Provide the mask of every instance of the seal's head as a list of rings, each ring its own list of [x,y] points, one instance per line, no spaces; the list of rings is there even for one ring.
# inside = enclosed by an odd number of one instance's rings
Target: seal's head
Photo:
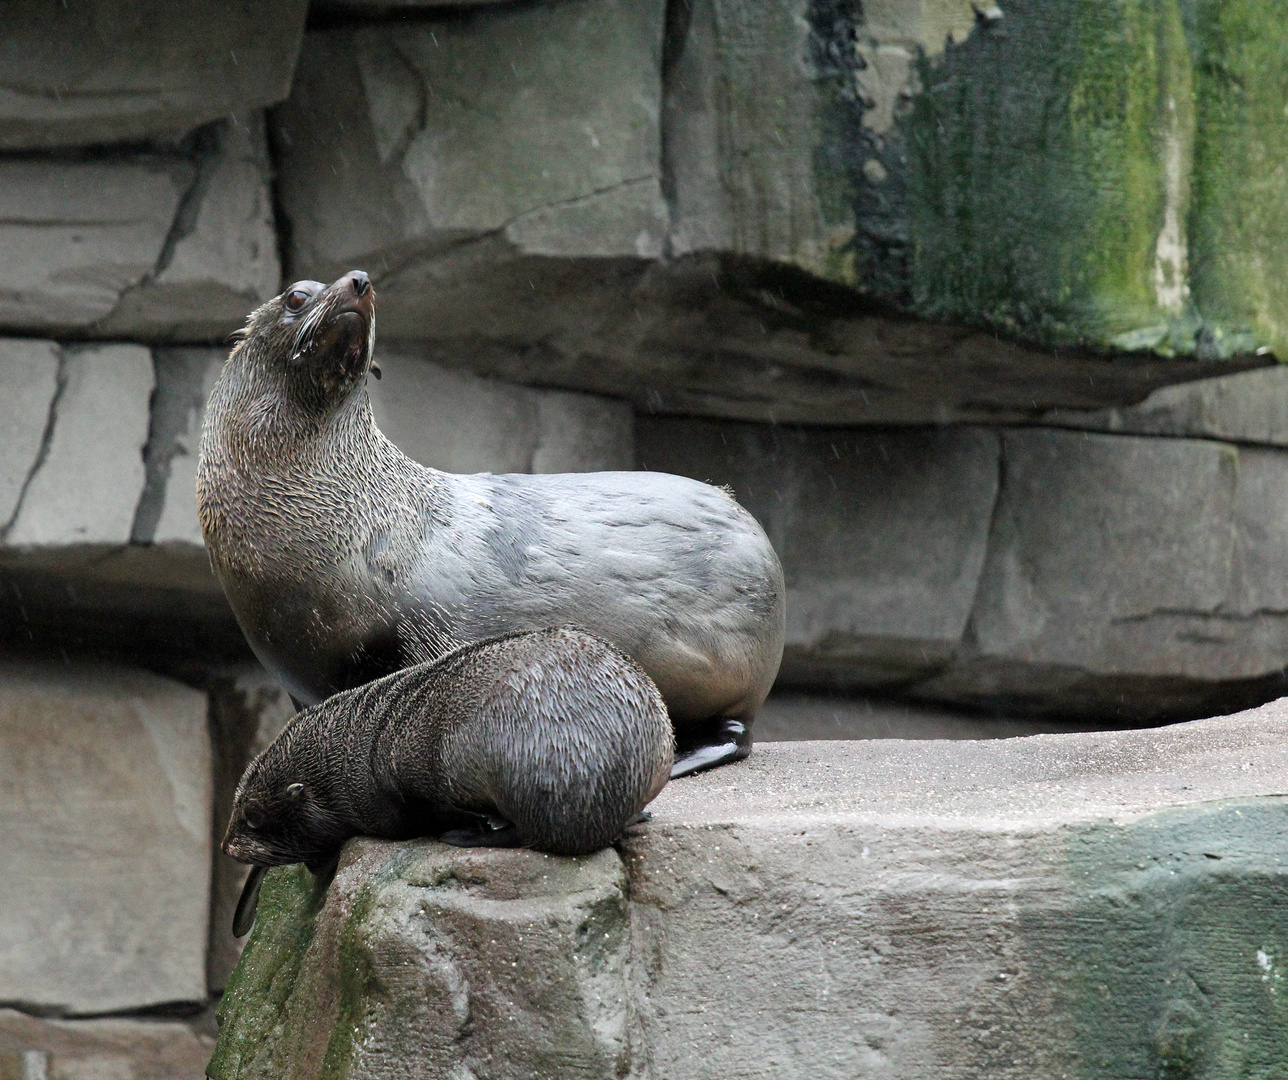
[[[274,366],[301,399],[326,412],[342,403],[374,367],[372,360],[375,336],[375,291],[366,272],[353,269],[328,286],[312,280],[296,281],[281,294],[255,311],[240,334],[238,350],[255,349],[259,363]]]
[[[235,793],[229,824],[221,846],[224,852],[237,861],[264,867],[303,862],[312,869],[327,862],[355,831],[346,812],[348,806],[335,779],[343,771],[326,762],[318,751],[310,715],[302,712],[247,769]]]

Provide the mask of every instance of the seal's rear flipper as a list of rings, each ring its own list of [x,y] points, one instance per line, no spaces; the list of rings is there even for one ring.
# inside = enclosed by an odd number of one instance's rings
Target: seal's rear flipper
[[[251,930],[255,919],[259,894],[267,867],[255,865],[251,869],[245,883],[235,911],[232,926],[232,933],[235,938],[241,938]]]
[[[691,745],[677,749],[670,775],[673,779],[743,759],[751,755],[752,739],[749,724],[737,719],[722,719],[711,736],[711,741],[701,745]]]
[[[441,834],[438,838],[441,842],[457,847],[487,847],[506,848],[523,846],[524,841],[519,835],[517,827],[512,823],[496,815],[469,814],[478,823],[465,828],[454,829]]]

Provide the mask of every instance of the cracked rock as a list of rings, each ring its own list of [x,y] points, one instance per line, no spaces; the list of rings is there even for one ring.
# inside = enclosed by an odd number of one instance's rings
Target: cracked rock
[[[6,435],[0,442],[0,530],[5,529],[14,517],[30,476],[41,454],[52,405],[59,383],[60,350],[55,342],[17,339],[0,339],[0,428]]]
[[[252,5],[232,5],[213,0],[135,0],[124,4],[105,0],[88,0],[51,7],[40,0],[9,0],[5,7],[5,34],[0,49],[0,149],[40,149],[180,136],[202,124],[236,112],[270,106],[287,96],[304,26],[308,0],[262,0]]]
[[[9,547],[44,547],[78,545],[122,545],[129,541],[131,525],[144,481],[143,449],[147,442],[149,398],[154,384],[151,355],[145,347],[132,345],[66,346],[58,352],[57,387],[42,418],[43,439],[30,464],[15,506],[0,538]],[[21,370],[22,357],[10,351],[3,357],[6,371]]]
[[[131,337],[142,340],[218,341],[242,324],[248,311],[277,292],[279,276],[262,117],[248,113],[202,128],[182,152],[85,158],[35,157],[0,159],[0,252],[9,270],[9,283],[0,293],[0,326],[31,333]]]
[[[582,256],[657,256],[662,250],[666,213],[660,190],[659,112],[662,4],[656,0],[623,6],[604,0],[572,0],[564,5],[481,10],[459,20],[320,31],[307,34],[293,97],[275,115],[281,147],[282,202],[292,225],[292,264],[329,280],[360,262],[379,275],[392,259],[423,258],[447,245],[495,235],[511,253]],[[396,295],[382,296],[381,320],[398,322]]]
[[[6,822],[0,843],[0,1001],[47,1012],[100,1013],[206,999],[205,958],[210,876],[210,758],[205,695],[168,679],[134,669],[83,664],[43,665],[8,661],[0,672],[0,817]]]

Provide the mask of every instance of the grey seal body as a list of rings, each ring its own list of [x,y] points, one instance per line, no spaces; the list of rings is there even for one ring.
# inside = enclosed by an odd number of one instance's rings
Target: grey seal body
[[[572,627],[509,635],[465,646],[434,662],[418,665],[337,695],[298,713],[264,752],[249,765],[238,786],[223,848],[232,858],[264,867],[304,861],[314,871],[331,860],[346,840],[358,834],[397,839],[430,834],[463,844],[524,845],[557,854],[584,855],[610,845],[667,781],[673,754],[672,730],[659,692],[636,662],[603,641]]]
[[[330,286],[301,282],[253,314],[208,403],[198,474],[198,502],[210,559],[253,650],[299,702],[309,703],[489,635],[566,624],[580,625],[636,659],[657,685],[667,705],[679,745],[675,775],[745,756],[751,746],[749,723],[771,687],[781,660],[785,625],[783,580],[779,561],[761,527],[724,490],[677,476],[642,472],[534,475],[453,475],[415,464],[388,442],[375,425],[365,387],[374,336],[374,301],[366,275],[354,271]]]

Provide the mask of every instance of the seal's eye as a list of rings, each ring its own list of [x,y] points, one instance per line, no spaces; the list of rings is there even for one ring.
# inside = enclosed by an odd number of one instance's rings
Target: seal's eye
[[[304,784],[297,782],[288,785],[285,791],[287,798],[293,801],[298,801],[304,796]]]
[[[259,807],[253,806],[248,806],[243,811],[243,819],[248,828],[254,830],[258,830],[262,828],[265,821],[263,813]]]
[[[287,310],[294,313],[300,311],[310,299],[310,295],[306,291],[299,289],[294,289],[287,294],[284,301],[285,306]]]

